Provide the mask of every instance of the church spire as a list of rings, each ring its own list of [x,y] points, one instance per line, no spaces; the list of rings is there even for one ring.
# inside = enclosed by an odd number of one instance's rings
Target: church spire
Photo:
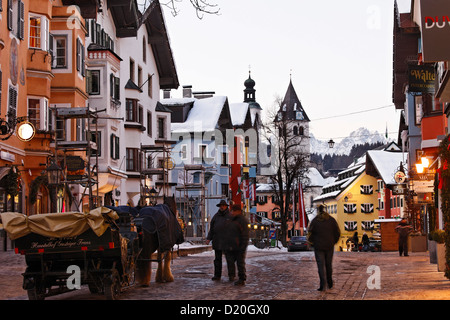
[[[244,82],[245,87],[246,87],[244,91],[244,102],[256,102],[255,95],[256,90],[254,89],[255,83],[255,82],[251,77],[251,72],[249,69],[249,75],[248,79]]]

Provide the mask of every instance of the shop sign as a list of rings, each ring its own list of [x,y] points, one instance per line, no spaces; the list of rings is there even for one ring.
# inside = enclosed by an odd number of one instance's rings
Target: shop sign
[[[409,82],[408,84],[409,88],[409,92],[434,93],[435,89],[435,84],[436,76],[435,71],[433,66],[415,65],[410,65],[408,69],[408,77]]]
[[[392,194],[395,195],[407,195],[408,190],[406,184],[396,184],[398,185],[394,185],[392,189]]]
[[[422,45],[423,60],[426,62],[433,62],[450,60],[450,41],[447,40],[450,38],[450,1],[446,0],[423,0],[420,1]]]

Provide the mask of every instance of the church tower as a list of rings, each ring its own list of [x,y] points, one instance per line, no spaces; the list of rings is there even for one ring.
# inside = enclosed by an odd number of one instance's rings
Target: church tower
[[[299,152],[310,154],[310,145],[309,124],[310,120],[307,115],[297,95],[291,80],[290,78],[290,82],[284,98],[277,113],[274,121],[277,123],[282,121],[286,123],[287,133],[295,137],[298,141]]]
[[[256,91],[254,87],[255,87],[255,82],[251,77],[251,73],[249,70],[249,75],[248,79],[244,82],[245,89],[244,90],[244,102],[249,104],[250,112],[251,112],[252,122],[253,126],[257,129],[259,129],[260,125],[261,117],[261,112],[262,108],[261,107],[256,101],[256,97],[255,95]]]

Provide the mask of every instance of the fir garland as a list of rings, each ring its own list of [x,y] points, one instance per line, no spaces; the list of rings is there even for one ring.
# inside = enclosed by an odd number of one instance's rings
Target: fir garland
[[[441,207],[443,216],[444,224],[444,236],[446,252],[446,265],[445,276],[450,280],[450,172],[449,168],[450,160],[450,137],[449,135],[440,143],[439,155],[441,162],[441,166],[438,171],[441,190]]]

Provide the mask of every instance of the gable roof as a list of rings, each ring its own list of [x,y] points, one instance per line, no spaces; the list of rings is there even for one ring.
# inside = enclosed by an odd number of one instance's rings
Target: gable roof
[[[400,166],[400,163],[404,161],[405,155],[401,152],[391,152],[383,150],[369,150],[366,154],[366,172],[370,175],[383,180],[386,185],[390,185],[397,184],[394,179],[394,175]]]
[[[245,102],[242,103],[230,103],[229,106],[232,123],[234,127],[243,127],[248,128],[252,126],[254,122],[254,118],[253,120],[250,110],[252,104]]]
[[[193,105],[188,114],[186,121],[179,123],[172,123],[171,126],[172,132],[184,133],[197,132],[211,132],[217,129],[226,128],[232,128],[232,122],[228,104],[228,100],[226,96],[217,96],[203,99],[195,99]],[[165,102],[164,99],[160,101],[164,106]]]
[[[284,120],[293,120],[310,121],[310,120],[305,111],[297,95],[292,83],[291,79],[283,101],[278,112],[282,114]],[[278,122],[278,117],[274,120]]]

